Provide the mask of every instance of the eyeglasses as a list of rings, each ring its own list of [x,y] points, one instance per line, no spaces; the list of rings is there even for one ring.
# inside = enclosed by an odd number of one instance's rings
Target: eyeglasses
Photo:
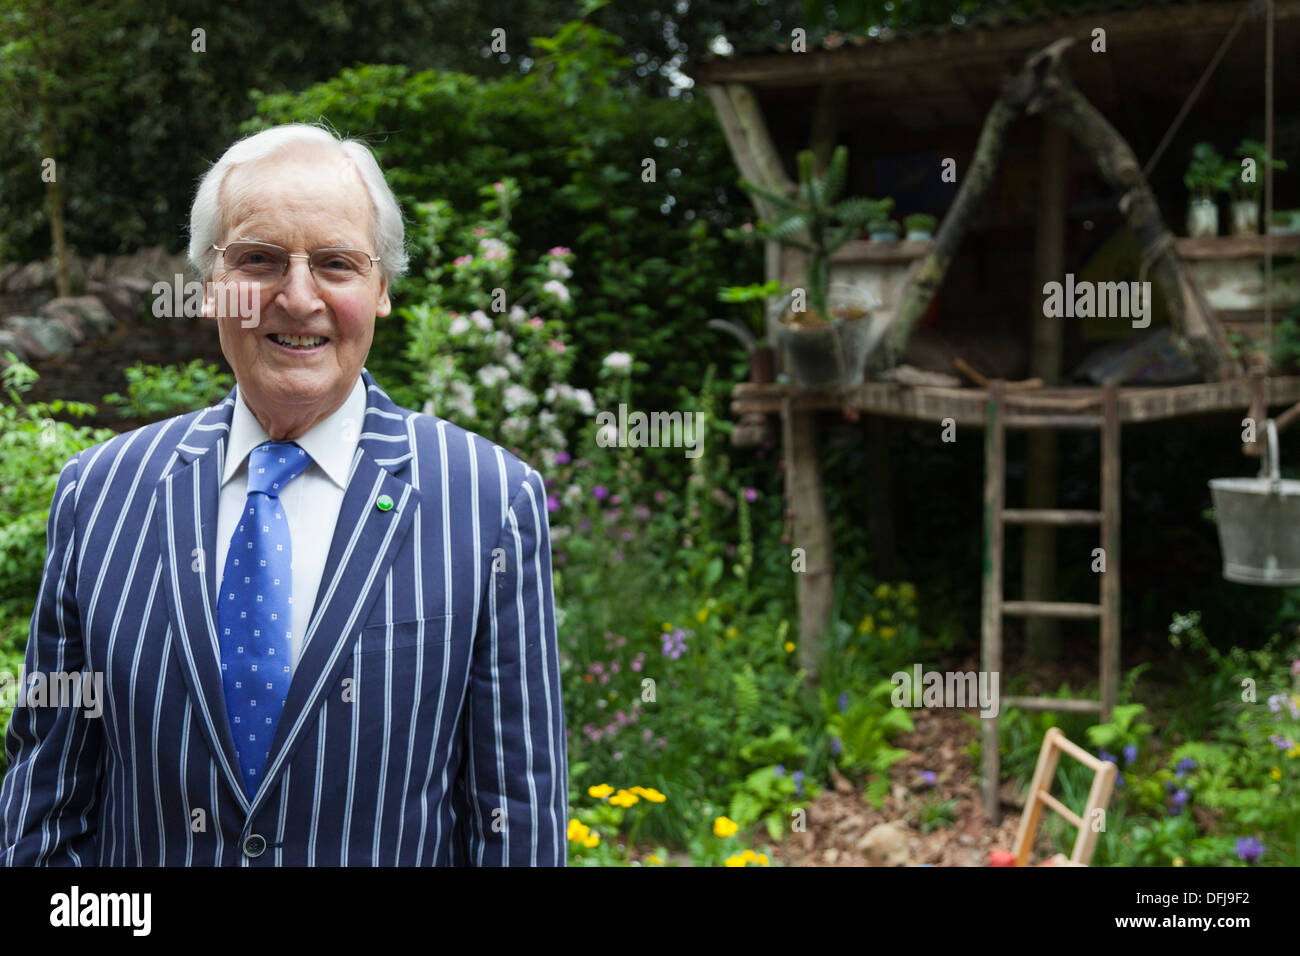
[[[275,284],[287,274],[291,258],[306,258],[312,275],[322,284],[339,287],[368,276],[373,264],[382,261],[360,250],[344,248],[321,248],[306,254],[293,254],[278,245],[253,240],[238,240],[223,247],[212,244],[211,248],[222,254],[228,275],[238,280],[267,285]]]

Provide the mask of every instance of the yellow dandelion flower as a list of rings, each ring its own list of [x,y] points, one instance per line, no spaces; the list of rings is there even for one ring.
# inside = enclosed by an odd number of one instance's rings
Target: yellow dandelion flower
[[[640,798],[635,794],[627,790],[620,790],[615,795],[609,798],[609,804],[626,808],[631,806],[638,802]]]
[[[570,841],[580,841],[586,838],[589,833],[589,828],[576,818],[572,818],[569,823],[568,827],[567,836]]]
[[[891,589],[887,583],[882,583],[874,590],[874,596],[878,599],[885,599],[890,593]]]
[[[673,631],[673,626],[671,622],[664,622],[662,625],[663,632],[667,633]]]
[[[697,615],[697,620],[700,624],[706,622],[709,615],[709,610],[707,605],[701,607]]]
[[[746,849],[741,855],[741,859],[747,863],[750,862],[757,862],[757,857],[755,853],[752,849]]]
[[[641,796],[649,802],[658,803],[666,802],[666,795],[659,791],[653,788],[644,788],[639,791]]]
[[[602,799],[608,796],[614,792],[614,788],[608,784],[602,783],[603,784],[590,786],[587,791],[589,796],[598,799]]]
[[[599,842],[599,835],[595,833],[592,833],[582,840],[582,845],[587,848],[591,848],[597,846]]]
[[[897,635],[897,629],[893,627],[882,627],[880,630],[880,637],[885,640],[889,640],[893,638]]]
[[[1296,745],[1287,751],[1287,758],[1294,759],[1300,756],[1300,745]]]
[[[1180,856],[1173,859],[1172,865],[1176,867],[1180,867],[1184,866],[1184,859]]]
[[[875,626],[874,621],[871,615],[867,615],[863,617],[858,626],[857,633],[860,635],[865,635],[873,631]]]
[[[795,644],[790,641],[786,641],[783,646],[783,649],[788,653],[795,651]]]
[[[739,632],[737,628],[733,626],[729,626],[724,633],[727,638],[734,638],[738,636]]]
[[[662,864],[664,861],[654,854],[652,854],[647,857],[647,862],[655,864]]]
[[[724,816],[721,816],[714,820],[713,831],[716,836],[720,838],[727,838],[733,836],[739,828],[735,822]]]
[[[758,863],[763,866],[769,866],[769,860],[766,854],[759,853],[756,858]]]
[[[1279,767],[1275,766],[1269,771],[1269,777],[1275,781],[1280,780],[1282,776],[1282,772]]]
[[[745,862],[738,856],[733,855],[725,860],[725,866],[730,867],[745,867]]]

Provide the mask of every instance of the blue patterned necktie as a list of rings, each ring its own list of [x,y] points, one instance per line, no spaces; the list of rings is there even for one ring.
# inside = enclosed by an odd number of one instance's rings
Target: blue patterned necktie
[[[312,459],[295,443],[269,441],[251,450],[248,462],[247,498],[228,550],[218,603],[218,615],[224,694],[245,790],[251,800],[257,791],[277,723],[283,709],[291,678],[292,551],[290,529],[278,497],[283,488],[309,465]]]

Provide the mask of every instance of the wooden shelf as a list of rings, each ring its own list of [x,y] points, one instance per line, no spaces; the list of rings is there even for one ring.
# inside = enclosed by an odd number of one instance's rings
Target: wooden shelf
[[[1262,258],[1270,247],[1273,256],[1300,255],[1300,235],[1244,235],[1201,238],[1175,238],[1175,251],[1183,260],[1220,260]]]
[[[947,388],[899,385],[894,383],[865,383],[844,396],[832,390],[806,389],[786,385],[739,383],[732,392],[731,411],[738,416],[748,413],[779,413],[788,398],[794,411],[839,410],[848,406],[875,415],[935,422],[951,417],[958,426],[984,427],[988,392],[979,388]],[[1120,422],[1126,423],[1165,420],[1183,416],[1249,408],[1252,399],[1251,380],[1243,378],[1229,381],[1166,387],[1122,387],[1118,394]],[[1092,387],[1063,387],[1006,393],[1003,400],[1007,416],[1018,417],[1080,415],[1100,410],[1103,389]],[[1300,401],[1300,376],[1266,378],[1266,402],[1268,406],[1288,405]]]
[[[854,240],[847,243],[833,254],[832,262],[837,264],[856,263],[887,263],[910,262],[928,254],[934,246],[934,240],[913,241],[903,240],[888,242]]]

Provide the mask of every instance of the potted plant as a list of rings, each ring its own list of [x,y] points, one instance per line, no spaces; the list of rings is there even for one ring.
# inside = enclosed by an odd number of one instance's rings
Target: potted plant
[[[1188,236],[1195,238],[1218,236],[1218,211],[1214,194],[1229,191],[1235,178],[1235,168],[1226,163],[1213,145],[1203,141],[1194,146],[1190,163],[1184,177],[1184,183],[1191,194],[1187,220]]]
[[[898,224],[894,221],[884,217],[880,217],[869,222],[867,228],[872,241],[883,242],[898,242],[900,232]]]
[[[923,213],[914,213],[904,217],[904,227],[906,231],[906,239],[910,241],[922,241],[932,239],[937,222],[936,217]]]
[[[717,297],[719,301],[740,305],[746,314],[747,323],[726,319],[710,319],[707,325],[721,330],[737,338],[746,349],[750,358],[750,381],[757,383],[770,383],[775,381],[775,355],[767,340],[767,319],[765,306],[768,300],[781,293],[781,285],[775,279],[767,282],[741,286],[726,287],[719,289]]]
[[[1242,160],[1249,159],[1254,161],[1255,173],[1250,182],[1244,179],[1245,169],[1239,164],[1233,168],[1230,209],[1231,215],[1231,230],[1233,235],[1254,235],[1259,233],[1260,199],[1263,188],[1265,170],[1269,167],[1281,171],[1287,169],[1285,161],[1270,159],[1264,144],[1254,140],[1245,139],[1239,144],[1234,154]]]
[[[852,387],[862,382],[866,356],[884,331],[866,319],[879,303],[865,290],[830,283],[830,266],[832,254],[860,233],[867,224],[888,214],[893,201],[862,198],[839,199],[847,177],[848,149],[842,146],[835,149],[824,175],[815,175],[813,151],[807,149],[798,154],[799,184],[793,197],[741,179],[742,187],[769,203],[780,216],[774,223],[760,223],[759,233],[806,254],[805,287],[793,289],[783,303],[779,338],[789,360],[787,366],[796,384],[812,387]]]
[[[1300,210],[1275,210],[1271,216],[1268,230],[1269,234],[1278,235],[1287,235],[1300,233]]]

